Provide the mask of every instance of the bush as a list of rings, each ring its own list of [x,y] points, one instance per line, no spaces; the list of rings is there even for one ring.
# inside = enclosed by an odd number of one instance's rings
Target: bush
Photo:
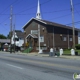
[[[80,44],[76,44],[75,47],[76,49],[80,49]]]
[[[71,49],[72,48],[68,49],[64,49],[64,51],[70,51]]]

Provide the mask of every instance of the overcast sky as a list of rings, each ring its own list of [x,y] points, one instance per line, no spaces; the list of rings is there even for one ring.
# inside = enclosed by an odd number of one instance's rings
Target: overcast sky
[[[6,36],[7,36],[10,30],[10,7],[12,4],[13,8],[13,22],[12,22],[14,26],[14,22],[15,24],[16,30],[21,30],[23,31],[22,27],[33,17],[35,18],[36,17],[37,7],[38,0],[0,0],[0,34],[2,34]],[[72,20],[71,9],[70,0],[40,0],[40,5],[41,3],[40,9],[41,7],[41,13],[42,19],[47,20],[58,23],[66,25],[72,26]],[[75,25],[76,28],[80,28],[79,25],[80,27],[80,0],[73,0],[74,8],[74,21],[76,22]]]

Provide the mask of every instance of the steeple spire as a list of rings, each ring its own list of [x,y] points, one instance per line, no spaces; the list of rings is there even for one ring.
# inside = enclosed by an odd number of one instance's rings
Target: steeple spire
[[[40,7],[40,5],[39,0],[38,1],[37,12],[36,17],[37,19],[41,19]]]

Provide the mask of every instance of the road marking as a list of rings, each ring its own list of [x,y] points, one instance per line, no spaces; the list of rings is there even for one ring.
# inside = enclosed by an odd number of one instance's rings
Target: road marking
[[[9,64],[6,65],[13,67],[20,69],[24,69],[23,68],[13,65]]]
[[[10,60],[15,60],[23,62],[27,62],[37,64],[41,64],[49,66],[53,66],[56,67],[69,69],[76,70],[80,70],[80,67],[76,66],[68,65],[55,63],[51,63],[38,61],[32,60],[26,60],[17,58],[7,57],[0,56],[0,58],[2,58]],[[14,66],[14,65],[13,64],[13,66]]]

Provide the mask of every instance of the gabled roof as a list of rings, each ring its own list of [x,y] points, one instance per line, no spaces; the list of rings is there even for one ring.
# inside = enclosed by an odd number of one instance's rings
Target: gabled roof
[[[40,20],[46,22],[48,26],[49,25],[60,27],[69,29],[73,29],[71,28],[73,27],[65,25],[53,22],[45,20]],[[79,30],[80,30],[80,29],[76,28],[74,29]]]
[[[54,26],[59,27],[70,29],[72,29],[72,27],[70,26],[68,26],[57,23],[45,20],[35,18],[31,18],[23,27],[23,29],[33,20],[39,21],[40,22],[46,25],[50,25]],[[80,29],[76,28],[74,29],[80,31]]]
[[[18,37],[19,38],[24,38],[24,33],[20,30],[15,30],[16,34]]]
[[[34,38],[38,38],[38,36],[34,34],[27,34],[29,35],[25,38],[28,38],[30,36]]]
[[[46,22],[42,21],[40,20],[42,19],[32,18],[22,27],[23,29],[33,20],[35,20],[45,24],[48,24]]]

